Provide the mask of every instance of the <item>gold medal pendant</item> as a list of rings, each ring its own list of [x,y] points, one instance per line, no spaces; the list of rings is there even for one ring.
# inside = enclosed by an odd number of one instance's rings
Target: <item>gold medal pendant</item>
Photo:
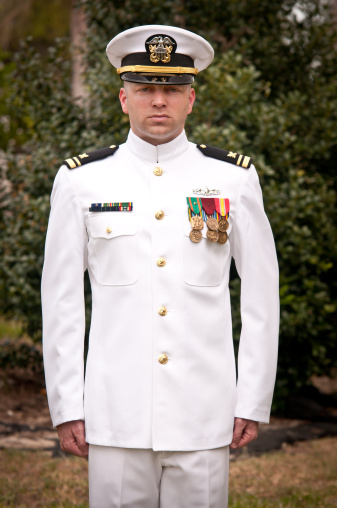
[[[209,229],[208,230],[206,234],[207,238],[210,242],[217,242],[218,240],[219,234],[217,230],[213,230]]]
[[[191,225],[192,229],[197,230],[202,230],[204,227],[204,223],[202,217],[201,217],[197,215],[192,217],[191,218]]]
[[[220,233],[221,232],[226,232],[229,226],[229,222],[224,218],[221,218],[218,223]]]
[[[206,222],[207,226],[210,229],[208,230],[217,231],[219,228],[218,221],[214,218],[213,217],[209,217]]]
[[[190,240],[194,243],[198,243],[200,242],[202,238],[202,234],[200,230],[196,229],[192,229],[189,235]]]
[[[206,222],[208,229],[206,234],[207,238],[210,242],[217,242],[219,234],[218,231],[219,227],[217,219],[211,216],[209,216]]]
[[[219,231],[217,242],[220,244],[225,244],[227,242],[228,238],[227,232],[225,231],[226,232]]]

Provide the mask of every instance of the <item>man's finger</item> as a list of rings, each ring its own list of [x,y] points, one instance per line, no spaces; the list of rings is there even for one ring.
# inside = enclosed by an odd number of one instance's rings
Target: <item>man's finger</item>
[[[82,454],[81,456],[86,458],[87,456],[88,458],[88,453],[89,447],[88,443],[84,440],[81,441],[77,440],[77,445],[79,450]]]
[[[68,441],[70,440],[65,441],[61,440],[60,442],[60,446],[62,450],[62,451],[81,457],[83,457],[83,454],[81,450],[78,446],[76,442],[77,441]]]
[[[57,428],[60,440],[60,446],[63,451],[70,453],[77,456],[86,458],[88,455],[88,445],[85,440],[85,433],[84,422],[80,420],[74,421],[66,422],[58,426]]]
[[[257,438],[258,432],[258,422],[250,420],[241,419],[236,417],[234,425],[233,438],[230,447],[234,449],[241,448],[245,446]]]
[[[235,420],[233,434],[232,442],[230,446],[232,448],[237,448],[241,439],[242,434],[245,426],[245,421],[242,419],[236,418]]]

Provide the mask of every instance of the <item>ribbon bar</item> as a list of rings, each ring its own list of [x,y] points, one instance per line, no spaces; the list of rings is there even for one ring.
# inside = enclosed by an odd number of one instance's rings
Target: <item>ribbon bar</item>
[[[133,209],[133,202],[112,202],[110,203],[92,203],[88,210],[91,212],[96,212],[115,211],[132,211]]]

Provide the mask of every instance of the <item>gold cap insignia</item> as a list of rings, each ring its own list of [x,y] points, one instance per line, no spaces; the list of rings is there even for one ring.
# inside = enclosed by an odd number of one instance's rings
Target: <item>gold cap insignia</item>
[[[151,62],[156,63],[160,61],[164,63],[168,63],[171,59],[171,54],[173,50],[174,53],[174,46],[176,46],[176,42],[169,37],[165,35],[156,35],[151,38],[147,39],[146,44],[150,53],[150,58]]]

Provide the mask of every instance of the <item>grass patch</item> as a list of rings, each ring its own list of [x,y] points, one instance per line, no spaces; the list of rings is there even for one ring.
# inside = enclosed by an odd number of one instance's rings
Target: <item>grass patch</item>
[[[64,458],[50,458],[50,454],[43,452],[25,452],[10,450],[0,450],[0,507],[13,508],[35,507],[44,508],[74,507],[83,508],[88,508],[87,464],[86,460],[71,456]]]
[[[327,438],[314,441],[300,443],[287,447],[283,450],[256,457],[240,459],[230,464],[230,493],[229,508],[335,508],[337,504],[337,438]],[[76,457],[52,458],[45,452],[25,452],[9,450],[0,450],[0,508],[15,508],[60,508],[88,508],[87,461]]]
[[[283,450],[261,456],[239,460],[230,465],[230,508],[335,508],[337,504],[337,438],[326,438],[320,440],[298,443],[292,446],[286,446]]]

